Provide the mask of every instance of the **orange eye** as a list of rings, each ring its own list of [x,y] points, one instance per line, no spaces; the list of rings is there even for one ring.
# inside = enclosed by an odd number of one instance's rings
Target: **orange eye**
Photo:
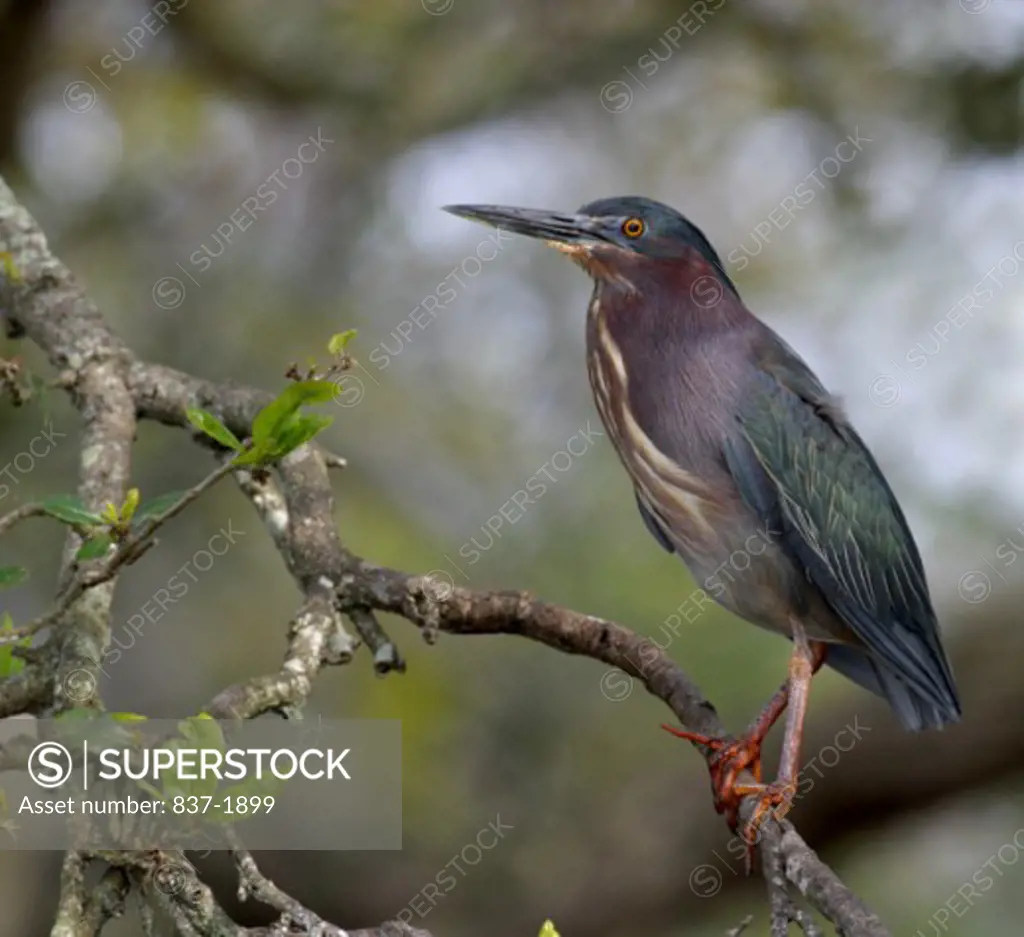
[[[646,227],[643,221],[639,218],[635,217],[631,217],[624,222],[621,229],[625,236],[631,238],[636,238],[640,236],[644,233]]]

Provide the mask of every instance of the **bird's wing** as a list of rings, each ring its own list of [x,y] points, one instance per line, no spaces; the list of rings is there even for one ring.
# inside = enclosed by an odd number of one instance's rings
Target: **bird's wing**
[[[639,512],[648,531],[667,552],[671,553],[675,552],[675,548],[672,542],[666,533],[661,523],[649,508],[644,504],[639,493],[636,493],[636,500]]]
[[[925,698],[944,708],[959,711],[953,678],[939,639],[921,559],[900,507],[871,454],[808,367],[780,339],[759,354],[755,378],[738,411],[739,432],[726,448],[726,460],[746,502],[772,530],[781,530],[782,548],[797,562],[834,611],[879,662],[901,676]]]

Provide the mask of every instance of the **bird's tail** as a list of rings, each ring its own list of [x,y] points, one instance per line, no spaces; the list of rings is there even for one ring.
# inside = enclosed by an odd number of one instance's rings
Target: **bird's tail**
[[[860,649],[846,645],[829,645],[826,664],[861,686],[886,699],[906,729],[916,731],[928,728],[938,728],[958,722],[961,716],[960,703],[953,694],[937,699],[932,696],[926,696],[894,672],[887,669]]]

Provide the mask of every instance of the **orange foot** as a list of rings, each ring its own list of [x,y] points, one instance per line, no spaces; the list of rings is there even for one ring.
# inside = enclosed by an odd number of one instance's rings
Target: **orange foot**
[[[711,750],[709,768],[716,811],[725,815],[731,829],[743,839],[747,846],[747,874],[752,871],[754,850],[760,839],[762,825],[770,814],[780,821],[791,809],[797,789],[795,783],[779,780],[769,784],[761,783],[761,746],[763,739],[755,733],[741,739],[711,737],[682,730],[663,724],[664,729],[674,735]],[[750,821],[740,831],[739,826],[739,810],[742,800],[748,796],[755,796],[758,801]],[[738,775],[748,769],[755,779],[754,783],[737,783]]]
[[[747,796],[757,797],[757,804],[750,820],[739,834],[748,846],[748,856],[752,857],[753,849],[760,840],[761,827],[770,814],[780,822],[792,808],[797,789],[795,782],[778,780],[769,784],[734,784],[732,793],[736,799],[737,803]]]
[[[755,787],[759,791],[766,786],[761,784],[761,749],[762,739],[754,735],[739,739],[728,737],[712,737],[681,730],[663,723],[662,728],[675,736],[711,750],[712,754],[708,761],[716,812],[726,815],[731,829],[737,831],[739,806],[744,794],[737,789]],[[744,770],[749,770],[754,777],[756,785],[737,785],[737,778]]]

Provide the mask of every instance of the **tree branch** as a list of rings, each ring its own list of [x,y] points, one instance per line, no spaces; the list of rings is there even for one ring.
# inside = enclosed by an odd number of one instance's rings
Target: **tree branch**
[[[108,922],[124,914],[126,901],[130,888],[130,879],[123,869],[108,868],[93,893],[90,895],[83,914],[83,933],[89,937],[98,937]]]
[[[516,634],[565,653],[588,656],[640,681],[692,731],[713,736],[725,734],[715,709],[683,671],[647,639],[616,623],[544,603],[520,592],[474,592],[366,562],[345,549],[336,531],[327,461],[317,447],[304,444],[276,465],[276,484],[240,470],[235,476],[261,517],[304,599],[291,624],[285,660],[277,673],[247,680],[218,694],[206,709],[215,716],[250,718],[270,710],[301,709],[322,667],[347,662],[355,649],[341,618],[347,614],[374,655],[376,666],[398,667],[401,658],[373,615],[375,611],[393,612],[414,623],[429,640],[438,631],[461,635]],[[42,233],[0,178],[0,252],[10,252],[18,279],[1,281],[10,329],[35,341],[66,380],[62,381],[85,420],[80,493],[88,507],[120,502],[127,487],[136,419],[150,419],[191,430],[185,411],[192,406],[212,411],[239,437],[250,435],[252,419],[271,397],[254,389],[206,381],[167,367],[138,360],[110,330],[64,266],[50,252]],[[71,676],[80,670],[93,677],[110,639],[110,603],[114,581],[88,583],[44,649],[53,647],[50,664],[33,664],[20,676],[20,693],[0,684],[0,704],[36,706],[36,669],[49,679],[53,706],[62,708]],[[761,846],[772,869],[771,889],[793,886],[846,937],[887,937],[882,923],[809,848],[789,824],[767,824]],[[246,929],[234,924],[194,874],[175,892],[152,886],[174,857],[151,853],[94,853],[139,883],[144,895],[167,909],[181,932],[208,935],[271,934],[269,928]],[[320,920],[264,878],[242,849],[235,852],[244,888],[299,923]],[[83,932],[66,929],[89,910],[79,893],[83,858],[71,852],[66,859],[61,907],[54,935],[76,937]],[[371,931],[348,932],[354,937],[426,934],[391,922]],[[65,552],[64,578],[69,577],[78,538],[72,534]],[[106,887],[116,894],[122,880],[113,876]],[[754,803],[747,799],[740,816],[748,820]],[[785,912],[800,923],[800,911]],[[207,482],[228,470],[222,466]]]

